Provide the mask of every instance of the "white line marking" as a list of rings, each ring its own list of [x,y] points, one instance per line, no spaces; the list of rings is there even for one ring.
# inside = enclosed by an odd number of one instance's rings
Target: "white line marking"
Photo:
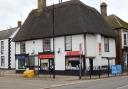
[[[124,85],[126,86],[122,86],[115,89],[122,89],[128,87],[128,85]]]

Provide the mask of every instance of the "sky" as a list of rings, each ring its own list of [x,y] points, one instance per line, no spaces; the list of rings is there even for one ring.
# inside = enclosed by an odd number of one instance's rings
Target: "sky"
[[[23,23],[32,9],[36,9],[37,7],[37,1],[39,0],[0,0],[0,30],[4,30],[12,27],[16,27],[17,25],[17,21],[22,21],[22,23]],[[107,10],[108,15],[114,14],[116,15],[125,21],[128,22],[128,0],[80,0],[87,5],[88,5],[95,8],[100,12],[100,3],[102,2],[106,2],[108,6],[108,10]],[[48,6],[53,4],[54,3],[58,3],[59,0],[47,0],[47,4]],[[62,0],[65,1],[70,1],[68,0]]]

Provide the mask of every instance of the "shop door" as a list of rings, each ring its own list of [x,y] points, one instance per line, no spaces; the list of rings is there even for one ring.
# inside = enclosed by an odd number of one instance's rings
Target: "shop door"
[[[93,59],[90,58],[89,61],[90,69],[90,73],[93,74]]]

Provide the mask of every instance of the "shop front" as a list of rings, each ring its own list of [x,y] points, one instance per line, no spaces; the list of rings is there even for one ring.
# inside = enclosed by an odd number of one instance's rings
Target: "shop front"
[[[16,73],[22,73],[26,68],[29,64],[28,59],[29,61],[29,55],[27,54],[17,54],[15,55],[16,59]]]
[[[16,59],[16,73],[23,73],[27,68],[31,70],[35,70],[36,66],[35,65],[35,58],[36,56],[35,55],[23,54],[17,54],[15,55]]]
[[[81,51],[66,51],[65,60],[65,70],[68,74],[69,75],[79,75],[80,71],[80,67],[81,68],[81,72],[83,76],[84,75],[86,67],[84,66],[86,66],[84,54],[83,56],[80,52]]]
[[[55,55],[54,57],[54,52],[43,52],[38,54],[39,62],[39,66],[40,66],[38,70],[39,70],[39,73],[44,74],[53,74],[54,69],[55,71],[54,59]]]

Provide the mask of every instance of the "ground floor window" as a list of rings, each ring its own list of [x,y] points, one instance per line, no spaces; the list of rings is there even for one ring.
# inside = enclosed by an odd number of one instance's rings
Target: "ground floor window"
[[[66,58],[65,62],[66,60],[66,70],[79,70],[79,58],[75,57],[77,58]]]
[[[40,65],[41,66],[41,70],[48,70],[49,68],[49,63],[48,59],[43,60],[39,61],[41,62]]]
[[[25,69],[25,59],[21,59],[23,60],[18,60],[18,69]]]
[[[5,66],[5,57],[3,56],[1,56],[1,66]]]

